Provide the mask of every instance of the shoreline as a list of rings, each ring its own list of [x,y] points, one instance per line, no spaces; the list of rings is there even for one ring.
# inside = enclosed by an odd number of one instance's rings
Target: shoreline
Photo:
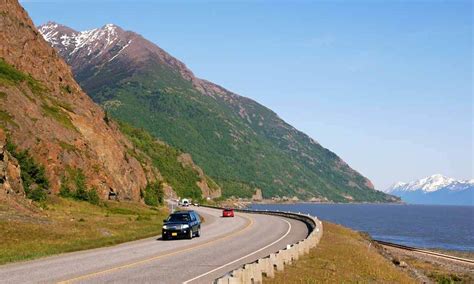
[[[371,226],[372,222],[365,222],[365,225],[360,226],[360,222],[348,222],[347,218],[343,219],[339,217],[330,209],[324,209],[320,212],[326,212],[326,216],[317,216],[322,220],[340,225],[362,233],[366,233],[373,239],[389,242],[400,245],[409,246],[420,249],[450,254],[454,256],[467,256],[467,258],[474,259],[474,246],[468,242],[448,243],[440,241],[436,242],[424,242],[422,236],[420,240],[415,236],[403,233],[406,228],[400,227],[399,235],[403,236],[406,235],[408,241],[394,239],[383,237],[384,233],[381,233],[376,224]],[[282,210],[285,210],[307,213],[319,215],[318,214],[307,208],[298,208],[297,205],[313,205],[317,206],[321,204],[321,208],[328,208],[323,205],[333,205],[337,206],[341,205],[382,205],[379,203],[325,203],[303,202],[272,203],[258,202],[247,203],[245,207],[250,207],[256,204],[257,209],[266,209],[257,207],[276,206],[282,205],[287,207]],[[462,208],[473,208],[469,206],[447,205],[425,205],[411,204],[383,203],[388,206],[404,205],[402,208],[406,206],[412,206],[435,207],[439,206],[443,207]],[[387,233],[388,237],[394,234]],[[398,211],[399,209],[396,208],[392,210]],[[295,208],[288,208],[291,206],[295,206]],[[332,217],[327,215],[336,215]],[[365,209],[357,209],[359,211]]]

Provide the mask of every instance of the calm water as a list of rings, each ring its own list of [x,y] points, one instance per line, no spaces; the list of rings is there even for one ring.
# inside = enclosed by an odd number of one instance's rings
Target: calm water
[[[474,251],[474,206],[448,206],[426,205],[393,205],[359,204],[318,204],[264,205],[256,204],[251,207],[257,209],[262,209],[288,211],[307,213],[316,216],[320,219],[343,225],[359,231],[367,232],[375,239],[417,247],[432,248],[438,248],[454,250]]]

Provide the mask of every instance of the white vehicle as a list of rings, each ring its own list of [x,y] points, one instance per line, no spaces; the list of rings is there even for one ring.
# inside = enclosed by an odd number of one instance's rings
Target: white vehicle
[[[180,203],[181,206],[187,207],[191,204],[189,200],[187,199],[182,199]]]

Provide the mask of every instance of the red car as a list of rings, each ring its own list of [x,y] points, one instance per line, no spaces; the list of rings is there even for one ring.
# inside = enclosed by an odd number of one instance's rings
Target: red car
[[[222,218],[223,217],[234,217],[234,210],[229,208],[227,208],[223,210]]]

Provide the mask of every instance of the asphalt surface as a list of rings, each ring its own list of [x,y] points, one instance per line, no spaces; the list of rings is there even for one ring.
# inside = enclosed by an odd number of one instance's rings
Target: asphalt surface
[[[305,238],[308,233],[306,225],[299,221],[269,215],[236,213],[234,218],[221,218],[221,210],[199,207],[193,207],[206,219],[201,230],[202,237],[190,239],[164,241],[157,237],[122,244],[117,246],[64,254],[32,261],[11,264],[0,266],[0,283],[56,283],[60,282],[77,283],[210,283],[216,278],[247,263],[267,255]]]

